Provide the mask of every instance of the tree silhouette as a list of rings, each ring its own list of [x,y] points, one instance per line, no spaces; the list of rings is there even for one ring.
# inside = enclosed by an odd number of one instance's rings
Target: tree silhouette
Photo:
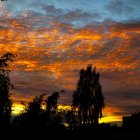
[[[57,108],[57,104],[59,96],[60,93],[58,92],[54,92],[52,95],[47,98],[46,103],[46,110],[49,112],[56,112]]]
[[[32,128],[37,128],[52,127],[52,125],[55,126],[59,124],[61,124],[62,120],[61,114],[57,111],[57,101],[59,96],[59,92],[55,92],[51,95],[45,100],[46,104],[46,109],[45,111],[42,107],[43,103],[45,94],[43,94],[39,96],[37,96],[25,106],[25,110],[18,116],[14,119],[13,124],[16,127],[27,128],[25,127]]]
[[[36,116],[36,115],[41,113],[42,111],[42,103],[44,95],[45,94],[41,94],[43,95],[37,96],[30,102],[28,104],[26,107],[25,112],[32,115],[32,116]]]
[[[32,127],[37,128],[39,126],[43,126],[44,124],[44,119],[43,121],[44,117],[43,118],[44,113],[43,115],[44,112],[42,108],[42,105],[44,94],[37,96],[25,106],[25,108],[24,112],[23,112],[18,116],[14,119],[13,124],[16,126],[22,127],[26,127],[30,128],[30,127],[34,128]]]
[[[60,92],[53,92],[55,93],[51,93],[53,94],[49,96],[46,100],[46,109],[47,123],[48,126],[54,128],[52,129],[62,126],[62,116],[61,112],[58,112],[58,107],[57,109],[58,104],[58,100]]]
[[[10,71],[8,67],[9,66],[8,61],[13,62],[13,58],[17,55],[15,55],[12,53],[9,52],[5,54],[0,58],[0,125],[1,127],[5,127],[9,126],[10,122],[11,114],[12,100],[10,99],[10,95],[9,90],[11,85],[10,80],[9,73]],[[13,85],[12,86],[13,88]]]
[[[81,124],[90,124],[95,123],[93,124],[98,124],[98,118],[101,117],[102,117],[102,109],[104,106],[104,98],[103,98],[101,85],[99,81],[100,74],[96,72],[96,68],[93,68],[92,65],[88,65],[86,70],[82,69],[81,69],[80,73],[80,77],[77,84],[77,89],[74,91],[73,96],[73,107],[78,109],[78,117]]]

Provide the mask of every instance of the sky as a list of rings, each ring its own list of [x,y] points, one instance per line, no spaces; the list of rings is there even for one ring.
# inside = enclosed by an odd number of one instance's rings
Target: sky
[[[11,81],[14,85],[15,89],[11,90],[13,102],[20,106],[19,103],[23,101],[29,101],[37,95],[44,94],[50,95],[52,92],[57,91],[66,90],[60,97],[59,104],[68,105],[72,104],[71,100],[73,92],[76,88],[76,84],[79,77],[79,72],[81,68],[86,68],[87,64],[91,64],[97,67],[97,71],[101,73],[100,81],[102,85],[103,92],[105,99],[105,103],[106,107],[104,111],[104,117],[108,117],[109,120],[120,120],[121,116],[130,114],[135,112],[140,111],[140,11],[140,0],[67,0],[26,0],[22,1],[18,0],[9,0],[2,2],[0,0],[0,57],[9,50],[17,54],[14,62],[10,65],[11,71],[10,75]]]

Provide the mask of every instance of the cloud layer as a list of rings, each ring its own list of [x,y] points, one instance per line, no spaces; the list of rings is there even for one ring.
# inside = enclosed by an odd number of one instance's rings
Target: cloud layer
[[[63,89],[67,91],[61,95],[60,102],[62,104],[71,104],[71,98],[73,90],[75,89],[79,74],[80,68],[85,68],[88,64],[92,64],[97,67],[98,70],[101,74],[101,81],[106,104],[109,107],[116,108],[117,111],[110,110],[115,115],[124,115],[138,110],[140,106],[139,100],[140,98],[140,74],[140,21],[137,20],[138,14],[135,18],[125,17],[123,21],[118,20],[118,16],[123,14],[122,19],[128,11],[134,14],[137,10],[136,5],[129,5],[130,1],[127,6],[126,3],[119,0],[117,1],[111,1],[100,6],[97,10],[91,9],[89,4],[89,11],[84,9],[79,4],[79,9],[62,8],[58,3],[54,1],[54,4],[43,2],[42,0],[38,6],[36,1],[25,2],[22,6],[18,6],[18,0],[15,9],[11,9],[15,6],[9,2],[5,4],[0,3],[0,6],[2,10],[0,21],[0,53],[1,55],[8,51],[12,51],[18,54],[15,61],[11,66],[12,71],[11,74],[11,79],[17,90],[11,91],[13,94],[13,98],[16,102],[23,101],[28,101],[35,96],[44,93],[50,94],[54,91],[58,91]],[[104,12],[97,12],[100,8],[104,8]],[[110,18],[113,13],[114,17]]]

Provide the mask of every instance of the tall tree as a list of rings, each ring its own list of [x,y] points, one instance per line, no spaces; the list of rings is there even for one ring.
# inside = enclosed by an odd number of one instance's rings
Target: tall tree
[[[77,84],[77,89],[74,91],[73,96],[73,106],[74,108],[78,108],[78,115],[80,123],[87,124],[92,124],[90,123],[98,124],[98,118],[101,117],[102,117],[102,109],[104,106],[104,98],[103,98],[101,85],[99,80],[100,74],[96,72],[96,68],[93,68],[91,64],[87,66],[87,69],[81,69],[80,73],[80,77]]]
[[[10,123],[11,114],[12,100],[10,99],[10,95],[9,90],[11,85],[10,80],[9,73],[10,71],[8,67],[10,65],[7,63],[12,62],[13,62],[13,58],[16,56],[12,53],[9,52],[5,54],[0,58],[0,126],[3,127],[7,127]]]

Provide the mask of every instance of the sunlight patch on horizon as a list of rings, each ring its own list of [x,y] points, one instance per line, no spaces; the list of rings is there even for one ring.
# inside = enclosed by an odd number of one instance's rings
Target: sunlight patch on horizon
[[[99,123],[106,123],[117,122],[121,122],[122,120],[122,116],[105,116],[107,117],[102,117],[104,118],[99,119]]]
[[[106,111],[104,111],[105,116],[102,117],[104,118],[99,119],[99,123],[108,123],[117,122],[121,122],[122,120],[122,116],[116,116],[112,114],[111,115],[110,108],[111,107],[107,107]],[[25,106],[21,104],[14,104],[12,108],[12,114],[16,116],[23,112],[25,108]],[[61,111],[62,110],[71,110],[71,106],[67,105],[58,105],[58,109]]]
[[[20,104],[14,104],[12,107],[12,115],[18,115],[24,111],[25,107],[24,105]]]

